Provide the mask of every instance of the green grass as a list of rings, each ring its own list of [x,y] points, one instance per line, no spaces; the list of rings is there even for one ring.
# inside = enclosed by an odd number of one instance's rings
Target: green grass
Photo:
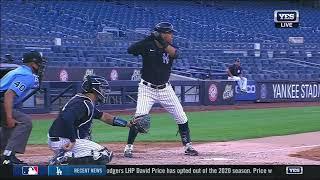
[[[314,107],[286,108],[264,109],[238,110],[195,112],[187,113],[189,120],[189,124],[191,132],[192,141],[222,141],[237,140],[241,139],[291,134],[316,131],[320,131],[320,106]],[[180,141],[180,136],[176,136],[177,126],[175,122],[167,112],[163,114],[152,114],[151,128],[149,134],[138,136],[136,141]],[[93,127],[93,137],[95,142],[124,142],[127,140],[128,128],[116,127],[107,125],[95,119]],[[33,129],[28,142],[30,144],[47,144],[47,132],[53,120],[38,120],[33,122]],[[127,116],[121,116],[125,118],[130,118]]]

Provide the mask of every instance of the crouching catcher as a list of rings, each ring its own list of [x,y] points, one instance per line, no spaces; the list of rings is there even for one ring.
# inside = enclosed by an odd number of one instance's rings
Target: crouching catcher
[[[49,165],[78,164],[87,164],[104,165],[110,162],[113,156],[113,152],[109,150],[105,147],[97,143],[93,142],[91,137],[92,119],[98,119],[110,125],[124,127],[130,127],[132,124],[116,116],[113,116],[107,113],[100,112],[95,106],[97,102],[104,103],[107,95],[110,90],[108,82],[103,77],[90,75],[86,77],[82,84],[82,88],[83,92],[75,95],[65,104],[58,116],[53,123],[49,130],[48,137],[48,146],[54,153],[53,158],[49,161]]]

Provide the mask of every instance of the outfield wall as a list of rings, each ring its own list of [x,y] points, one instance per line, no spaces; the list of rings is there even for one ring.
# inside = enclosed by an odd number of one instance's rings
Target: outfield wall
[[[60,81],[64,82],[73,81],[82,81],[85,76],[89,74],[93,74],[105,77],[108,81],[113,80],[131,80],[132,76],[134,76],[135,71],[139,70],[139,68],[123,68],[119,67],[115,68],[96,68],[74,67],[71,68],[69,67],[63,68],[65,67],[50,67],[46,69],[44,77],[44,81]]]
[[[288,102],[307,101],[320,102],[320,80],[316,81],[260,81],[256,83],[256,87],[257,102]]]
[[[235,102],[234,98],[235,94],[234,89],[235,85],[233,81],[228,81],[224,80],[220,81],[183,80],[185,81],[170,81],[171,84],[183,106],[217,105],[234,104]],[[23,111],[27,113],[47,113],[53,111],[59,111],[63,106],[72,96],[78,92],[81,92],[81,81],[44,81],[42,84],[42,91],[32,96],[22,104]],[[138,85],[139,81],[123,80],[118,80],[114,81],[108,81],[111,88],[111,93],[109,94],[107,103],[99,106],[101,110],[136,108],[136,103],[138,91]],[[160,106],[159,104],[155,104],[155,106]]]
[[[235,86],[235,101],[240,101],[251,102],[255,102],[257,99],[256,82],[257,81],[252,80],[248,80],[247,85],[247,93],[243,93],[241,92],[239,87],[237,83]]]
[[[236,82],[225,80],[187,80],[181,81],[175,80],[170,82],[180,101],[183,106],[233,105],[234,104],[243,102],[247,103],[266,102],[292,102],[307,101],[320,102],[320,81],[248,81],[247,93],[241,93]],[[33,96],[23,103],[23,111],[27,113],[46,113],[60,110],[67,101],[75,94],[81,91],[81,81],[68,81],[64,82],[58,81],[45,81],[42,85],[42,91]],[[117,110],[122,109],[135,108],[139,81],[123,80],[118,80],[114,81],[109,81],[111,92],[109,95],[107,103],[99,106],[101,110]],[[159,104],[154,104],[155,107],[160,106]]]

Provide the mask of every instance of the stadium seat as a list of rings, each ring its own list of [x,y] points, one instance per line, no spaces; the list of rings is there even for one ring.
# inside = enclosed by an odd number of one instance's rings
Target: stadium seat
[[[135,58],[127,53],[127,47],[143,37],[150,32],[138,32],[133,31],[142,28],[150,30],[156,23],[163,19],[163,14],[170,14],[169,19],[174,25],[177,31],[174,42],[181,50],[180,58],[173,68],[180,68],[190,69],[190,65],[198,67],[199,70],[193,75],[199,76],[207,71],[199,68],[215,67],[211,72],[224,71],[227,64],[231,63],[237,57],[241,58],[244,69],[250,79],[288,79],[304,78],[313,79],[319,77],[320,57],[320,44],[319,27],[315,27],[313,22],[320,22],[320,12],[309,7],[287,2],[268,2],[269,6],[257,1],[239,1],[236,5],[232,4],[232,12],[230,10],[231,4],[227,1],[216,1],[215,5],[223,8],[206,7],[193,1],[172,1],[168,4],[160,1],[125,1],[119,4],[112,1],[80,1],[76,3],[69,1],[62,1],[58,3],[51,1],[44,1],[36,5],[30,1],[19,3],[12,1],[1,1],[1,14],[6,18],[1,18],[1,58],[7,53],[12,53],[15,58],[21,57],[21,52],[27,47],[40,47],[46,50],[48,58],[60,63],[64,61],[71,66],[99,66],[103,65],[111,66],[138,67],[142,65],[131,63],[121,63],[122,61],[110,61],[107,57],[141,63],[141,58]],[[291,7],[293,9],[298,8],[303,15],[303,28],[282,30],[270,25],[268,19],[275,6],[279,8]],[[304,44],[299,46],[287,43],[290,36],[299,36],[304,37]],[[261,43],[261,53],[260,57],[255,57],[254,43]],[[104,30],[113,29],[113,36],[97,36]],[[61,37],[62,42],[61,46],[55,46],[53,42],[56,37]],[[258,17],[265,20],[257,26],[256,19],[251,17]],[[310,52],[312,57],[306,58],[306,51]],[[272,52],[273,57],[268,56],[268,52]],[[293,75],[288,77],[288,73]]]

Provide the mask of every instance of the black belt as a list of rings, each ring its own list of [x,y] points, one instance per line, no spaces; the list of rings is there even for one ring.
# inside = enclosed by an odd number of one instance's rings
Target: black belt
[[[49,137],[50,141],[57,142],[55,141],[60,141],[60,138],[58,137]]]
[[[152,84],[145,81],[142,81],[143,84],[155,89],[162,89],[166,88],[167,84],[157,85]]]

